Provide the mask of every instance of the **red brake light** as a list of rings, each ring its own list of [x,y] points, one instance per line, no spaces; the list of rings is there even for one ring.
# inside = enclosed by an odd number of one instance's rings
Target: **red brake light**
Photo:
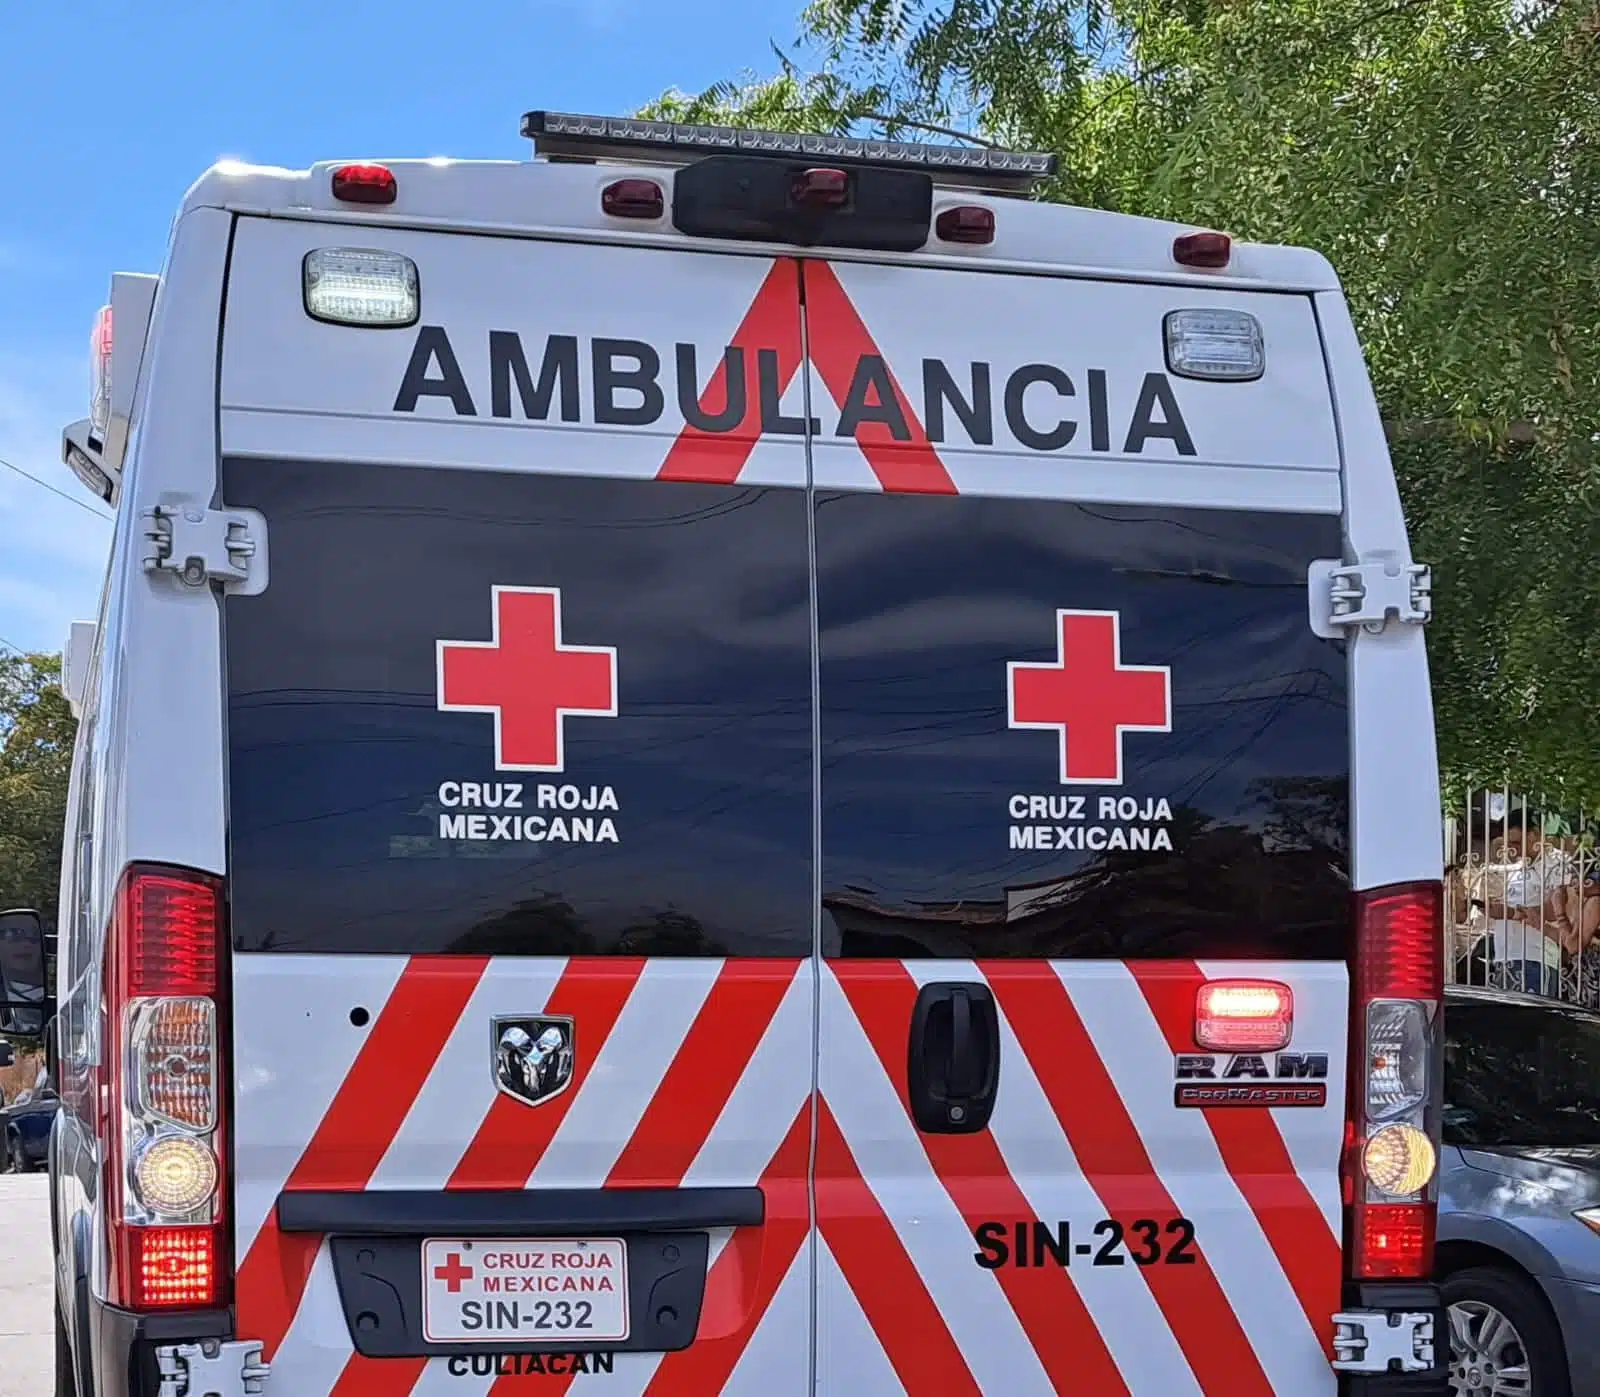
[[[134,1310],[162,1310],[211,1307],[219,1303],[220,1287],[217,1261],[218,1229],[209,1226],[181,1227],[127,1228],[122,1233],[124,1274],[129,1284],[127,1301]]]
[[[660,185],[653,180],[641,178],[626,178],[614,181],[604,188],[601,195],[602,211],[609,216],[636,219],[654,219],[664,214],[664,194]]]
[[[1356,1276],[1369,1280],[1426,1278],[1432,1269],[1436,1209],[1434,1205],[1400,1204],[1396,1205],[1367,1205],[1356,1210],[1353,1220],[1353,1271]]]
[[[393,173],[385,166],[374,164],[352,164],[337,168],[332,174],[331,187],[334,197],[345,202],[375,205],[393,204],[397,197],[397,182]]]
[[[795,176],[792,186],[792,197],[796,203],[813,208],[839,208],[847,202],[849,193],[849,179],[846,170],[831,168],[811,168]]]
[[[942,210],[935,219],[935,233],[940,240],[959,244],[982,245],[992,243],[995,233],[995,216],[992,209],[982,206],[959,206]]]
[[[1215,980],[1201,985],[1197,994],[1195,1016],[1195,1039],[1197,1046],[1210,1050],[1230,1052],[1271,1052],[1287,1047],[1292,1035],[1293,996],[1289,986],[1276,982],[1252,980]]]
[[[1174,240],[1172,254],[1174,261],[1180,265],[1208,269],[1220,269],[1228,266],[1231,256],[1231,239],[1229,235],[1218,232],[1203,231],[1180,235]]]

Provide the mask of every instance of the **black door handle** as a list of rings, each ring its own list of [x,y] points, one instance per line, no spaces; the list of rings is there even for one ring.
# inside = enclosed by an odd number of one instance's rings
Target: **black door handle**
[[[909,1038],[908,1083],[911,1109],[918,1128],[927,1133],[973,1133],[986,1127],[993,1108],[999,1077],[999,1014],[989,986],[970,982],[938,982],[922,986],[912,1013]]]

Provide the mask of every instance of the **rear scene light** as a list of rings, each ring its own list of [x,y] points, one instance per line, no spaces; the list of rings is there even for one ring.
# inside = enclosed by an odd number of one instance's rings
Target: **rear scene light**
[[[303,303],[308,314],[321,322],[358,327],[401,328],[415,324],[420,314],[419,279],[416,265],[408,256],[384,251],[337,247],[314,249],[306,254],[303,264]]]
[[[1443,944],[1441,884],[1431,882],[1380,888],[1355,895],[1355,942],[1352,962],[1351,1067],[1343,1186],[1348,1209],[1346,1236],[1349,1270],[1355,1280],[1425,1279],[1431,1274],[1436,1221],[1439,1111],[1438,1044],[1442,1012]]]
[[[802,171],[794,177],[791,187],[792,197],[797,204],[811,208],[841,208],[847,203],[849,196],[849,177],[845,170],[833,168],[813,168]]]
[[[935,233],[941,241],[961,244],[982,245],[992,243],[995,233],[995,216],[993,210],[983,206],[960,206],[945,209],[938,213],[935,222]]]
[[[115,1260],[129,1281],[125,1296],[128,1307],[137,1311],[206,1308],[216,1305],[222,1289],[218,1272],[218,1248],[214,1229],[207,1227],[160,1227],[127,1231]]]
[[[385,166],[374,164],[350,164],[334,169],[331,179],[331,190],[334,197],[345,202],[369,205],[386,205],[394,203],[397,197],[397,182],[393,173]]]
[[[1271,1052],[1287,1047],[1292,1035],[1293,997],[1289,987],[1277,982],[1234,980],[1207,981],[1197,992],[1195,1019],[1195,1042],[1202,1049],[1230,1052]]]
[[[1181,377],[1218,381],[1249,381],[1260,378],[1264,371],[1264,340],[1261,326],[1253,315],[1228,309],[1176,309],[1165,316],[1164,333],[1168,370]]]
[[[602,191],[601,199],[602,211],[608,216],[633,219],[653,219],[662,217],[665,209],[664,191],[656,181],[642,178],[626,178],[610,182]]]
[[[1231,255],[1231,237],[1221,232],[1201,231],[1178,236],[1173,243],[1172,254],[1174,261],[1182,266],[1209,269],[1220,269],[1228,266]]]
[[[107,1088],[103,1099],[110,1300],[134,1311],[223,1307],[229,1300],[229,1279],[219,1264],[227,1243],[226,1133],[223,1049],[227,1014],[223,882],[210,874],[135,864],[124,872],[114,905],[106,956]]]

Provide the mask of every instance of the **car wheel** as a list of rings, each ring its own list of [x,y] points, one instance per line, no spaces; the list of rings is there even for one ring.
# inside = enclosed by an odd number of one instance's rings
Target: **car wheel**
[[[55,1397],[77,1397],[76,1370],[74,1356],[58,1302],[55,1308]]]
[[[1451,1350],[1449,1384],[1453,1397],[1572,1397],[1561,1330],[1542,1296],[1531,1282],[1508,1270],[1476,1266],[1451,1275],[1440,1286],[1449,1316]]]

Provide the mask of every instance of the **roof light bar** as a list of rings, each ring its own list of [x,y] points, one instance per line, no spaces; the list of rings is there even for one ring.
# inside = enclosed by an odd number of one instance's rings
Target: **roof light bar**
[[[624,159],[639,163],[682,164],[698,156],[716,154],[791,156],[830,165],[886,166],[927,171],[940,185],[957,185],[1006,192],[1025,192],[1036,182],[1054,175],[1058,158],[1052,154],[814,134],[779,132],[539,111],[524,114],[521,134],[533,141],[536,155],[573,159]]]

